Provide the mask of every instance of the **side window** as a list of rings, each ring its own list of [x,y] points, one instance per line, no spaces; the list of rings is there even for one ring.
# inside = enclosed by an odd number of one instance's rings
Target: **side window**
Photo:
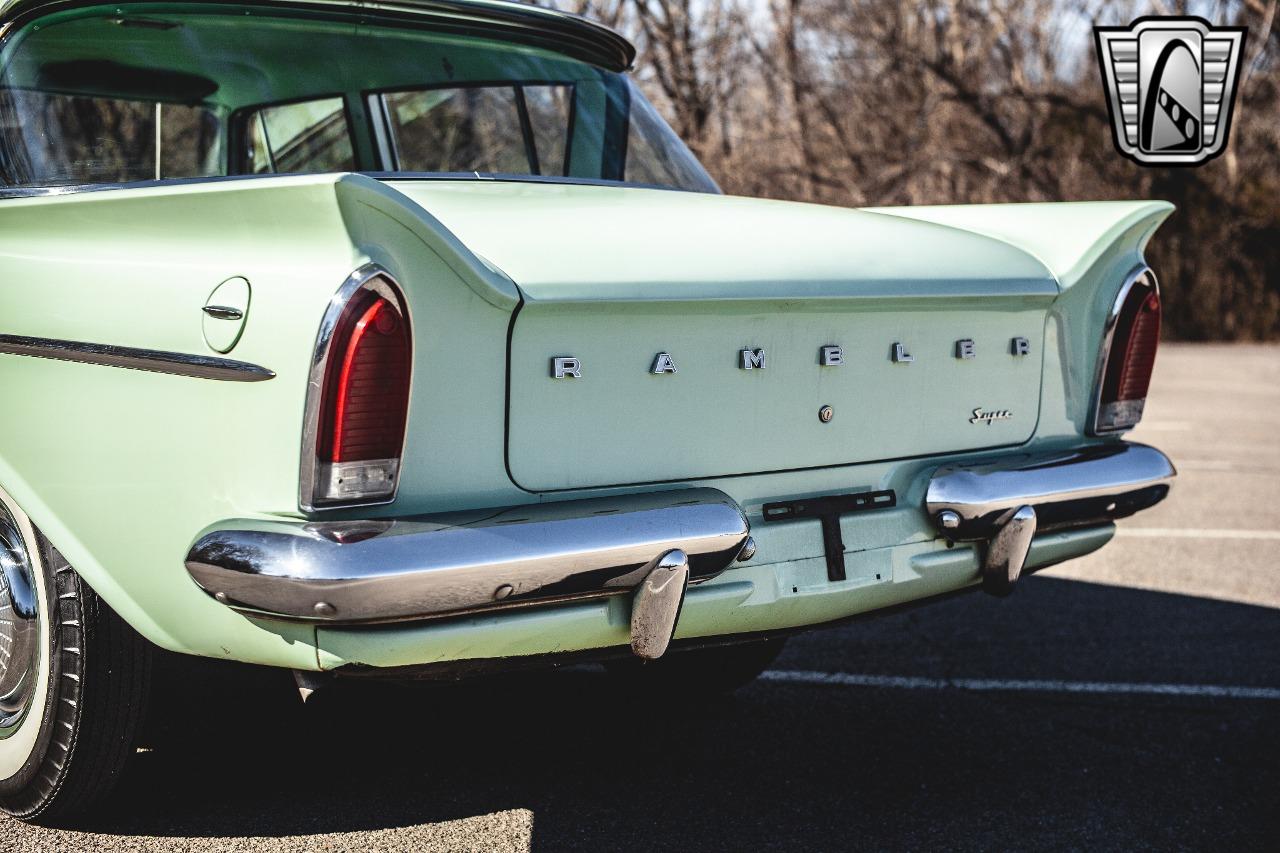
[[[266,107],[248,111],[240,125],[242,136],[242,156],[241,171],[253,174],[284,173],[314,173],[351,171],[356,168],[351,133],[342,98],[335,97]]]
[[[562,85],[516,85],[436,89],[389,93],[382,96],[399,170],[414,172],[468,172],[564,176],[568,140],[571,87]]]
[[[0,141],[6,157],[0,159],[3,183],[11,185],[47,185],[93,183],[118,183],[176,178],[204,177],[217,174],[221,125],[216,114],[207,107],[24,90],[0,89]]]

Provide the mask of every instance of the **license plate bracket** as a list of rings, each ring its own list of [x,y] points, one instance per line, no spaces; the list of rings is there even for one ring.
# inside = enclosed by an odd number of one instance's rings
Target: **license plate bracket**
[[[842,538],[840,520],[844,515],[890,508],[897,506],[896,493],[892,490],[876,490],[843,495],[821,496],[790,501],[766,503],[763,508],[763,518],[766,523],[770,523],[803,519],[815,519],[820,520],[829,581],[844,581],[847,576],[844,554],[845,548]]]

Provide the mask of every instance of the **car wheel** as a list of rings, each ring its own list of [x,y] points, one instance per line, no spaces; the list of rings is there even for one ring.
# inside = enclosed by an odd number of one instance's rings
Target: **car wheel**
[[[63,823],[89,810],[110,792],[131,753],[148,691],[152,653],[150,645],[102,602],[5,493],[0,489],[0,809],[17,818],[38,823]]]
[[[605,666],[610,673],[621,680],[625,687],[654,693],[677,692],[683,695],[693,694],[712,695],[730,692],[748,684],[766,670],[777,658],[785,643],[785,638],[773,638],[731,645],[671,651],[658,660],[644,661],[634,658],[608,662]]]

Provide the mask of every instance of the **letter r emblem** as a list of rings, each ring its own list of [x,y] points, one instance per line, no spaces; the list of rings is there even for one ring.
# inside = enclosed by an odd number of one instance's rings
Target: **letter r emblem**
[[[552,359],[552,377],[556,379],[574,378],[579,379],[582,377],[580,360],[574,357],[556,357]]]

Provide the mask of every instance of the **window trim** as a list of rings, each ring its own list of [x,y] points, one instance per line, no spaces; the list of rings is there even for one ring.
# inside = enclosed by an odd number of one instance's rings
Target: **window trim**
[[[397,172],[400,168],[400,151],[385,98],[381,93],[370,92],[361,94],[368,118],[369,127],[373,140],[379,168]]]
[[[524,92],[525,86],[514,83],[511,87],[525,150],[525,155],[529,165],[531,174],[540,176],[543,174],[537,150],[537,145]],[[574,90],[570,87],[570,97],[574,95]],[[567,131],[568,121],[566,116],[565,126]]]

